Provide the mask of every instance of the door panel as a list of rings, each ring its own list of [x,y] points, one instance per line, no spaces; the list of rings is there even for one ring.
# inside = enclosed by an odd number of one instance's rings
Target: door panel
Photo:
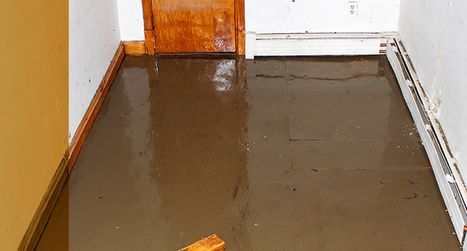
[[[153,0],[155,31],[156,49],[158,53],[209,52],[235,52],[235,0]]]

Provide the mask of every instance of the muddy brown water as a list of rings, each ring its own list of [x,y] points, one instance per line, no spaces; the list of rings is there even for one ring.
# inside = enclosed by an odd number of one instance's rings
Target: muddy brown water
[[[176,250],[213,233],[223,238],[229,251],[240,250],[459,250],[459,246],[425,153],[390,67],[384,57],[356,57],[260,58],[253,61],[214,58],[127,57],[124,62],[78,158],[70,179],[55,209],[37,250]]]

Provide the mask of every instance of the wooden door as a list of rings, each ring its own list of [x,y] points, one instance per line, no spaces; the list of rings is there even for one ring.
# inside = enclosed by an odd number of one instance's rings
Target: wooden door
[[[235,52],[236,39],[235,24],[235,0],[153,0],[153,10],[156,51],[160,53],[220,52]]]

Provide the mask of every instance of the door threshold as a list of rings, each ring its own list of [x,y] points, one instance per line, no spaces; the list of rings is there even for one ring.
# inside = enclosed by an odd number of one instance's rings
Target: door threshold
[[[230,53],[225,52],[227,53],[221,52],[223,53],[216,52],[212,53],[208,52],[196,52],[192,53],[161,53],[154,55],[158,58],[188,58],[186,57],[192,58],[213,59],[236,59],[239,57],[234,52]]]

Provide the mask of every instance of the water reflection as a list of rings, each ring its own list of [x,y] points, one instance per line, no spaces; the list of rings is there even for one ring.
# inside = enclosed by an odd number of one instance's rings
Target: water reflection
[[[326,59],[294,58],[260,59],[253,61],[219,59],[127,57],[79,157],[69,184],[69,232],[70,250],[176,250],[214,232],[226,241],[228,250],[341,250],[345,249],[376,250],[402,242],[409,247],[419,247],[420,243],[415,241],[420,231],[420,220],[432,220],[443,213],[442,201],[436,195],[436,186],[416,134],[411,132],[413,125],[393,78],[388,76],[387,62],[379,58]],[[427,245],[444,251],[439,245],[440,229],[449,229],[449,219],[438,219],[437,228],[423,228],[423,235],[437,241]],[[421,200],[413,202],[402,198],[414,193],[428,195]],[[399,233],[401,221],[392,220],[405,217],[408,223]],[[379,241],[367,242],[368,235]]]
[[[168,243],[168,249],[174,250],[201,237],[214,233],[229,241],[229,245],[237,250],[249,247],[245,219],[247,212],[248,197],[246,186],[247,175],[246,166],[246,122],[248,114],[248,105],[245,99],[245,79],[237,79],[237,62],[233,60],[187,59],[158,59],[159,75],[151,90],[151,116],[155,132],[154,141],[155,145],[153,162],[155,182],[161,190],[159,195],[162,208],[159,219],[160,228],[158,238],[163,242]]]

